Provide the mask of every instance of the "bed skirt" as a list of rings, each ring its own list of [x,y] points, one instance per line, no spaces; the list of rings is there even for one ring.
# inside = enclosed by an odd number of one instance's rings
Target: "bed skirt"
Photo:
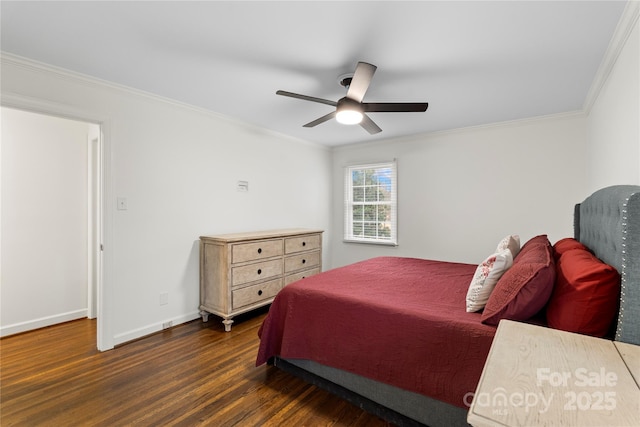
[[[271,359],[270,363],[282,370],[330,392],[369,412],[397,426],[415,426],[446,427],[469,426],[466,420],[467,410],[425,396],[372,380],[368,378],[323,365],[313,361],[300,359],[283,359],[276,357]]]

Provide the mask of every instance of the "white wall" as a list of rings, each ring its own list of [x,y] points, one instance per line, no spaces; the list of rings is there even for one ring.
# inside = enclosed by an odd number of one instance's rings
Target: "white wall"
[[[634,23],[609,75],[603,85],[588,116],[587,170],[589,171],[587,193],[606,186],[618,184],[640,184],[640,33],[637,10]],[[633,7],[638,8],[637,2]]]
[[[5,335],[87,316],[87,248],[88,174],[87,161],[89,124],[10,109],[2,108],[2,192],[1,263],[0,334]]]
[[[105,343],[113,345],[159,330],[163,322],[171,320],[175,323],[198,318],[199,278],[198,237],[205,234],[292,227],[329,228],[330,154],[328,149],[261,130],[220,116],[117,87],[8,56],[2,58],[2,94],[5,99],[25,99],[46,103],[45,107],[96,117],[105,123],[107,155],[110,164],[107,183],[105,254],[105,296],[106,312],[99,314],[98,325],[104,322]],[[127,197],[128,211],[116,211],[116,197]],[[237,180],[249,181],[249,193],[241,193],[236,190]],[[169,292],[169,304],[161,306],[158,299],[161,292]],[[328,259],[329,235],[324,258]]]
[[[581,200],[585,180],[584,160],[585,120],[583,114],[572,114],[413,137],[403,140],[344,147],[334,150],[333,187],[333,211],[332,262],[334,267],[379,255],[406,256],[474,263],[478,263],[493,251],[501,238],[508,234],[519,234],[523,241],[538,234],[548,234],[551,241],[572,235],[573,204]],[[343,166],[356,163],[394,159],[398,160],[398,247],[342,243]]]

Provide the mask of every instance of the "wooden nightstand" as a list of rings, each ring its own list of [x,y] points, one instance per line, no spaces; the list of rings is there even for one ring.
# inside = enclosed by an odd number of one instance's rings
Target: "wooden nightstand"
[[[549,426],[553,425],[572,426],[640,426],[640,389],[637,382],[640,375],[640,347],[533,325],[504,320],[500,323],[469,411],[467,421],[475,427],[486,426]]]

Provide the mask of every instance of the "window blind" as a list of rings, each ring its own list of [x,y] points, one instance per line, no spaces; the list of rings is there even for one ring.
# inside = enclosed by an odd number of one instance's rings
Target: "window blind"
[[[344,241],[352,242],[397,245],[397,163],[394,161],[370,164],[346,166],[345,170],[344,207]]]

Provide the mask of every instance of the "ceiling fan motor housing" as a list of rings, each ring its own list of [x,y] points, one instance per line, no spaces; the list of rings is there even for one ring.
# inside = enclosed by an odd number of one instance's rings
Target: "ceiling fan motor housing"
[[[347,97],[344,97],[337,101],[337,106],[336,110],[338,111],[345,110],[354,110],[358,111],[363,112],[362,104],[358,102]]]

